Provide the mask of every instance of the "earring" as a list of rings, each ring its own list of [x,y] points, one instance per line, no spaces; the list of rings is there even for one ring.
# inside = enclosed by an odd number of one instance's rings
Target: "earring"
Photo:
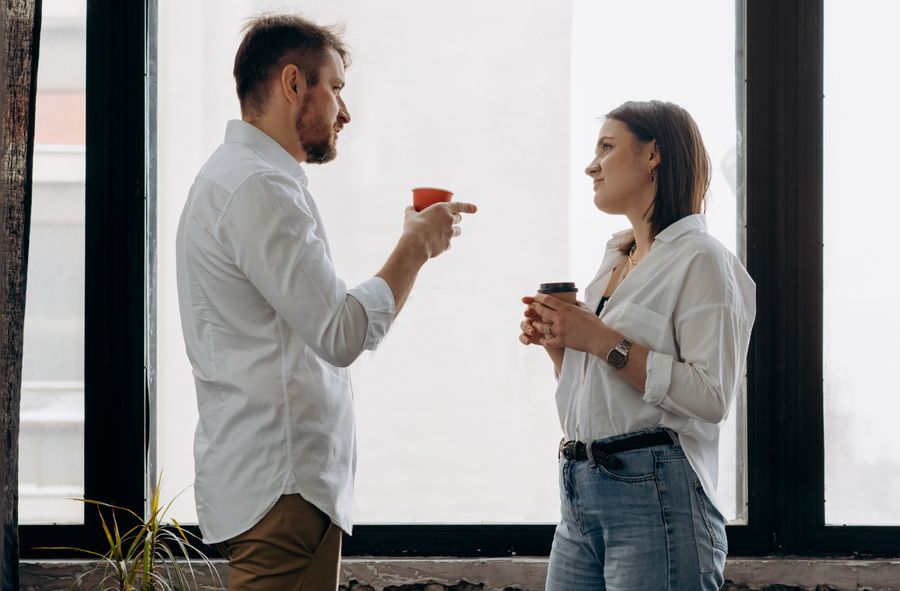
[[[650,180],[650,182],[654,182],[655,180],[655,169],[653,169],[651,168],[649,172]]]

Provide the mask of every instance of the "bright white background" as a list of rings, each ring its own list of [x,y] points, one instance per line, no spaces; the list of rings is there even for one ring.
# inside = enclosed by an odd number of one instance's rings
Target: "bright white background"
[[[591,157],[600,115],[628,98],[665,98],[684,104],[697,118],[714,162],[709,224],[717,237],[734,249],[737,226],[734,191],[734,7],[719,1],[620,3],[605,1],[456,3],[330,2],[302,3],[308,15],[322,22],[344,21],[357,63],[350,69],[347,93],[354,120],[342,135],[340,159],[326,166],[310,168],[314,191],[326,217],[338,266],[350,284],[371,276],[393,244],[412,185],[445,184],[482,207],[452,251],[425,268],[415,295],[380,351],[361,360],[353,369],[360,414],[360,517],[362,521],[551,521],[556,518],[555,446],[559,436],[548,369],[541,352],[522,349],[515,341],[520,296],[546,280],[573,279],[583,286],[594,273],[604,241],[625,222],[595,212],[583,168]],[[825,1],[825,327],[826,516],[829,523],[900,524],[900,455],[893,436],[900,392],[887,378],[898,348],[889,345],[900,326],[890,303],[899,283],[890,255],[897,208],[892,141],[900,130],[889,104],[900,88],[890,68],[898,53],[893,27],[900,8],[890,0]],[[83,256],[83,127],[84,3],[45,0],[37,118],[52,134],[38,132],[23,372],[20,495],[20,523],[78,523],[83,505],[65,499],[79,496],[83,485],[83,297]],[[298,6],[246,1],[177,3],[163,0],[160,8],[159,245],[159,458],[168,497],[192,483],[190,448],[196,414],[192,383],[178,324],[172,267],[174,225],[194,173],[222,138],[225,121],[238,113],[230,71],[242,19],[263,9]],[[735,517],[734,413],[723,435],[719,493]],[[196,519],[190,490],[180,498],[174,516],[186,522]]]
[[[900,55],[895,24],[900,20],[900,4],[890,0],[869,0],[849,3],[842,0],[825,0],[824,159],[824,301],[825,477],[826,523],[834,524],[900,525],[900,448],[896,436],[900,405],[900,387],[892,375],[896,370],[900,319],[895,298],[900,284],[895,252],[900,193],[896,188],[898,121],[894,99],[900,92],[900,83],[893,70]]]
[[[84,504],[70,500],[84,495],[84,371],[85,214],[85,54],[86,0],[44,0],[42,7],[40,50],[35,111],[35,138],[27,288],[27,300],[24,329],[19,446],[19,522],[23,524],[74,524],[83,522]]]
[[[358,522],[553,522],[558,518],[556,449],[561,434],[554,404],[552,370],[543,351],[518,344],[521,296],[531,294],[542,281],[574,280],[582,287],[593,277],[610,234],[628,224],[624,218],[606,218],[593,208],[591,184],[582,171],[591,159],[601,116],[625,100],[657,98],[679,102],[694,114],[707,143],[714,171],[709,214],[712,233],[734,250],[737,233],[735,179],[734,5],[722,1],[617,3],[584,0],[544,2],[511,0],[437,2],[324,0],[299,4],[243,1],[183,2],[161,0],[159,10],[158,462],[167,499],[193,481],[192,440],[196,411],[193,383],[181,336],[174,279],[174,232],[193,176],[223,137],[226,120],[240,116],[231,71],[243,19],[265,9],[300,10],[321,24],[343,22],[354,56],[345,95],[353,120],[341,135],[338,160],[323,166],[307,166],[311,190],[324,214],[337,268],[350,286],[368,278],[380,267],[399,235],[411,186],[442,185],[480,206],[478,215],[465,219],[462,236],[448,253],[425,266],[408,304],[377,353],[364,355],[353,367],[359,426]],[[720,491],[728,517],[736,516],[734,412],[723,434]],[[187,523],[196,519],[190,489],[177,502],[172,516]]]

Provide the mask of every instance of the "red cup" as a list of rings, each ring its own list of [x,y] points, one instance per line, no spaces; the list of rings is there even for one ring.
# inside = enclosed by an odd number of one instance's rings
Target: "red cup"
[[[430,187],[419,187],[413,189],[413,205],[416,211],[421,211],[434,203],[445,202],[450,202],[454,193],[443,189]]]

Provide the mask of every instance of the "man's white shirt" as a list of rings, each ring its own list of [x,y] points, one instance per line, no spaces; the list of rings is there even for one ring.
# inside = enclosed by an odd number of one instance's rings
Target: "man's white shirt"
[[[178,226],[176,253],[178,294],[184,338],[195,380],[199,414],[194,447],[196,479],[194,485],[198,515],[205,542],[214,543],[229,539],[253,527],[283,494],[299,494],[329,516],[335,524],[351,534],[356,450],[354,403],[348,366],[366,349],[375,350],[394,320],[395,304],[391,290],[383,280],[375,276],[349,291],[335,271],[324,227],[301,166],[277,142],[251,124],[236,120],[228,122],[225,140],[199,172],[192,187]]]
[[[687,459],[698,476],[708,497],[717,505],[718,451],[720,424],[725,419],[742,384],[751,331],[756,311],[755,284],[737,258],[707,232],[705,217],[700,214],[683,217],[658,234],[649,252],[615,290],[599,316],[607,325],[649,349],[645,392],[640,392],[620,376],[603,358],[569,349],[565,352],[556,395],[559,415],[565,438],[584,442],[661,426],[677,431]],[[597,275],[585,291],[586,304],[595,311],[607,287],[614,268],[626,260],[620,246],[633,242],[632,230],[616,233],[608,243],[605,256]]]

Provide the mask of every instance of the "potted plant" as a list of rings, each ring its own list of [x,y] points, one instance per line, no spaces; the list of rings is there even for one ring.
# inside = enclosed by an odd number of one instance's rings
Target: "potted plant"
[[[74,499],[97,507],[108,548],[105,553],[70,547],[47,547],[42,549],[72,550],[96,557],[98,562],[88,571],[77,576],[72,589],[86,589],[101,591],[199,591],[201,587],[195,567],[199,561],[203,575],[207,573],[217,589],[224,587],[212,561],[191,543],[191,539],[200,540],[197,536],[184,530],[174,518],[166,521],[166,516],[175,499],[160,507],[160,486],[158,482],[152,493],[149,517],[145,519],[129,509],[98,501]],[[135,518],[138,523],[121,533],[115,513],[123,511]],[[201,558],[192,560],[189,551],[195,552]]]

